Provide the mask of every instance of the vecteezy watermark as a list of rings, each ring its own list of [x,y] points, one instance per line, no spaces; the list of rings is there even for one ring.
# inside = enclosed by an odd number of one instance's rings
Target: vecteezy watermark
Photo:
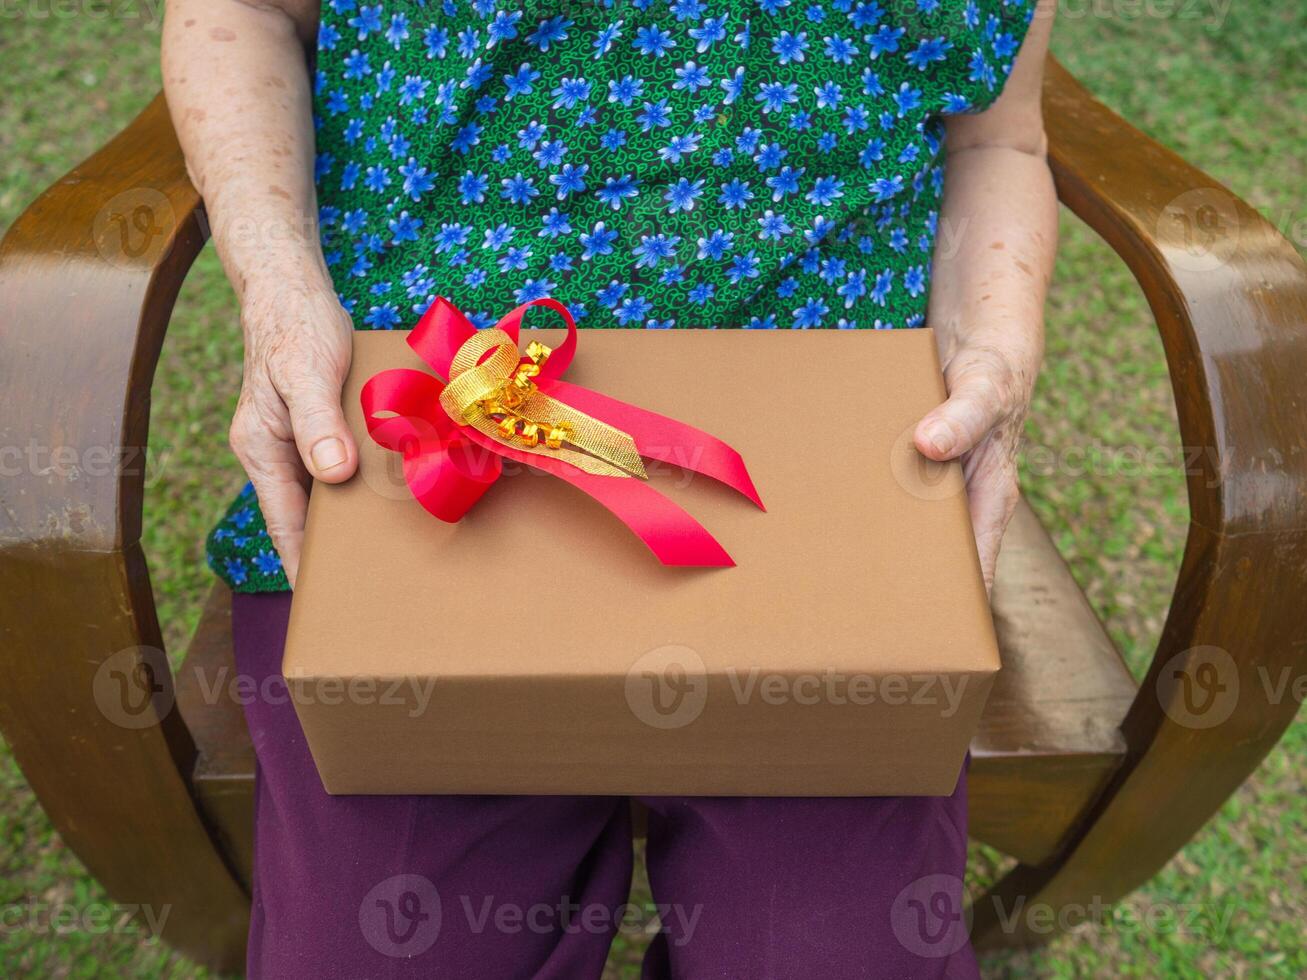
[[[923,958],[940,958],[950,956],[962,949],[969,940],[972,921],[969,908],[964,902],[964,887],[962,879],[951,874],[939,873],[917,878],[899,891],[890,908],[890,925],[895,937],[903,948]]]
[[[937,706],[941,717],[950,718],[959,710],[969,679],[967,675],[874,673],[826,669],[818,671],[782,672],[732,666],[720,672],[727,685],[718,689],[737,705],[796,706],[845,705]],[[658,729],[680,729],[699,719],[709,700],[708,670],[701,656],[691,647],[673,644],[656,648],[639,657],[625,673],[624,692],[629,709],[642,723]]]
[[[417,874],[395,874],[370,889],[359,904],[358,923],[367,943],[383,955],[400,958],[418,957],[433,947],[443,932],[454,931],[461,935],[496,935],[500,936],[569,934],[650,936],[666,931],[671,945],[681,947],[692,941],[703,910],[701,905],[685,906],[675,903],[580,903],[565,895],[555,902],[544,901],[527,904],[499,899],[493,894],[473,896],[462,894],[443,900],[432,880]]]
[[[908,705],[924,706],[941,705],[940,717],[952,717],[958,711],[968,680],[968,675],[953,676],[938,674],[874,674],[827,669],[820,672],[789,674],[767,673],[753,667],[745,671],[732,668],[725,672],[734,698],[739,705],[754,701],[773,706],[792,704],[804,706],[823,705],[869,705],[879,703],[894,707]]]
[[[954,465],[929,459],[916,448],[914,439],[916,424],[905,430],[897,437],[890,450],[890,471],[898,485],[917,499],[932,502],[958,496],[965,492],[965,484],[961,472]]]
[[[698,652],[687,646],[671,644],[653,649],[641,656],[627,671],[624,688],[627,703],[634,715],[645,724],[657,729],[673,729],[685,727],[695,721],[702,712],[707,700],[707,667]]]
[[[1238,906],[1233,902],[1207,902],[1123,901],[1111,903],[1096,895],[1087,902],[1073,902],[1055,906],[1044,902],[1029,902],[1025,896],[1017,896],[1009,905],[998,895],[991,897],[999,929],[1008,935],[1020,931],[1034,935],[1047,935],[1089,927],[1106,931],[1163,934],[1180,934],[1218,943],[1224,939]]]
[[[164,0],[0,0],[0,20],[32,19],[39,20],[82,19],[97,21],[115,20],[136,20],[155,30],[161,25]]]
[[[1201,644],[1172,656],[1159,672],[1156,681],[1156,694],[1165,713],[1176,723],[1189,729],[1208,729],[1221,725],[1232,716],[1242,697],[1250,697],[1255,690],[1266,706],[1278,706],[1290,699],[1300,706],[1307,698],[1307,674],[1287,666],[1274,670],[1264,664],[1257,664],[1254,671],[1256,682],[1245,685],[1241,680],[1241,672],[1233,656],[1224,648]]]
[[[530,933],[539,935],[585,933],[593,935],[609,935],[615,933],[650,936],[664,931],[669,933],[671,946],[681,947],[691,942],[703,909],[701,905],[686,907],[676,903],[623,903],[615,906],[599,903],[581,904],[565,896],[558,903],[539,902],[526,906],[511,902],[500,902],[492,895],[474,900],[468,896],[460,896],[458,902],[469,931],[474,934],[492,932],[502,935]]]
[[[243,706],[255,703],[280,705],[293,702],[298,705],[318,704],[332,706],[343,704],[404,708],[409,717],[419,717],[427,710],[438,679],[433,676],[377,678],[364,676],[344,677],[329,676],[309,677],[271,675],[260,678],[233,672],[222,666],[211,676],[205,671],[196,670],[196,681],[203,703],[214,704],[225,698]]]
[[[1203,485],[1209,489],[1220,486],[1225,476],[1217,447],[1161,444],[1123,444],[1113,445],[1095,440],[1089,443],[1058,448],[1023,443],[1018,454],[1018,465],[1023,473],[1038,477],[1059,476],[1067,478],[1112,477],[1127,479],[1141,479],[1153,476],[1179,475],[1204,477]]]
[[[361,478],[369,489],[385,500],[406,500],[430,490],[442,472],[442,466],[412,467],[412,458],[426,440],[426,446],[440,446],[432,452],[470,474],[498,474],[498,478],[515,481],[519,477],[557,479],[548,471],[501,455],[479,443],[463,440],[449,444],[441,443],[428,422],[419,418],[407,418],[412,432],[397,441],[397,451],[375,452],[367,446],[359,468]],[[678,491],[689,486],[700,476],[697,470],[706,449],[700,445],[644,445],[646,475],[663,487]]]
[[[137,268],[158,264],[171,245],[177,224],[177,213],[170,199],[155,187],[139,186],[127,189],[114,196],[102,206],[93,219],[92,232],[97,251],[104,260],[120,267]],[[288,213],[265,217],[233,216],[216,225],[211,224],[207,212],[198,212],[193,217],[204,237],[216,237],[233,247],[249,250],[274,249],[287,243],[321,242],[329,247],[337,230],[320,228],[316,210],[291,209]]]
[[[1109,19],[1127,21],[1147,19],[1158,20],[1198,21],[1211,30],[1219,30],[1223,25],[1233,0],[1057,0],[1054,6],[1058,18],[1071,20],[1082,19]]]
[[[0,905],[0,933],[22,933],[28,935],[62,935],[72,933],[95,934],[142,934],[151,939],[160,936],[172,909],[170,903],[157,907],[146,904],[119,904],[104,902],[91,902],[83,904],[68,902],[27,901]]]
[[[92,234],[98,253],[106,262],[124,268],[137,268],[156,265],[164,256],[172,241],[171,231],[176,225],[176,212],[167,196],[153,188],[139,187],[126,190],[114,196],[98,211],[93,220]]]
[[[1301,672],[1295,673],[1293,668],[1285,666],[1273,673],[1267,666],[1259,665],[1256,672],[1269,704],[1280,705],[1287,696],[1300,706],[1307,701],[1307,673]]]
[[[426,952],[436,941],[441,930],[442,910],[440,897],[435,885],[428,878],[413,874],[401,874],[387,878],[372,888],[360,903],[358,913],[359,926],[367,942],[382,955],[400,958],[414,957]]]
[[[1228,191],[1218,187],[1191,189],[1170,200],[1160,212],[1157,224],[1157,234],[1168,259],[1179,268],[1194,272],[1211,272],[1219,269],[1229,262],[1238,249],[1240,240],[1240,222],[1236,200]]]
[[[1269,224],[1284,237],[1301,250],[1307,249],[1307,215],[1297,208],[1280,206],[1274,201],[1264,203],[1260,201],[1255,202],[1249,201]]]
[[[1237,665],[1228,652],[1216,646],[1196,646],[1175,655],[1160,670],[1156,682],[1156,689],[1159,702],[1168,716],[1184,727],[1194,729],[1212,728],[1225,722],[1235,710],[1240,697],[1240,679]]]
[[[1233,902],[1192,902],[1180,903],[1130,900],[1111,903],[1096,895],[1085,902],[1071,902],[1055,905],[1019,895],[1009,901],[998,894],[987,898],[991,902],[998,929],[1007,936],[1019,933],[1042,936],[1090,927],[1105,931],[1185,935],[1218,944],[1225,938],[1238,905]],[[929,960],[949,957],[963,948],[969,940],[974,919],[973,908],[966,904],[962,879],[949,873],[922,875],[902,888],[889,908],[890,925],[896,939],[905,950]]]
[[[252,704],[283,705],[288,703],[334,705],[346,704],[404,709],[409,717],[418,717],[427,711],[438,679],[434,677],[297,677],[288,679],[278,674],[258,677],[238,672],[224,665],[213,671],[195,666],[183,667],[204,705],[213,706],[224,700],[244,707]],[[175,689],[166,653],[156,647],[136,646],[113,653],[101,663],[92,680],[92,696],[102,715],[112,723],[126,729],[143,729],[159,723],[175,708]]]
[[[126,729],[143,729],[153,726],[169,714],[176,702],[167,655],[159,648],[147,646],[134,646],[115,652],[101,663],[92,680],[92,696],[101,714],[112,723]]]
[[[1058,447],[1030,443],[1023,439],[1018,449],[1016,461],[1023,476],[1045,478],[1142,480],[1159,476],[1199,477],[1206,488],[1219,487],[1226,476],[1219,451],[1215,446],[1132,443],[1111,444],[1096,440],[1077,445]],[[890,470],[897,484],[915,498],[929,502],[945,499],[964,492],[965,483],[949,464],[936,462],[926,457],[915,446],[917,422],[899,433],[890,449],[889,459]]]
[[[161,476],[170,456],[168,449],[147,454],[144,446],[93,445],[81,447],[65,445],[49,445],[30,438],[26,444],[0,445],[0,478],[12,478],[22,476],[52,477],[64,480],[92,479],[142,476],[146,486],[153,486]]]

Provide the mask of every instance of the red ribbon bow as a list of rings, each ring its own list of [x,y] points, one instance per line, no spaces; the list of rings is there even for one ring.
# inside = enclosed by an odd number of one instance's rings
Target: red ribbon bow
[[[665,565],[730,566],[735,563],[712,535],[684,510],[641,479],[593,474],[551,455],[524,451],[450,416],[440,402],[447,383],[421,370],[391,369],[369,378],[360,395],[369,435],[381,446],[402,453],[406,483],[422,507],[444,522],[457,522],[500,476],[505,458],[562,478],[597,500],[635,532]],[[562,316],[568,331],[565,342],[547,356],[533,380],[541,392],[632,436],[640,456],[670,463],[712,477],[751,500],[759,509],[763,506],[741,456],[726,443],[694,427],[560,380],[575,353],[578,329],[566,307],[550,298],[519,305],[495,325],[517,343],[524,312],[534,305],[550,309]],[[411,332],[407,342],[441,377],[449,378],[455,355],[478,330],[455,306],[438,297]]]

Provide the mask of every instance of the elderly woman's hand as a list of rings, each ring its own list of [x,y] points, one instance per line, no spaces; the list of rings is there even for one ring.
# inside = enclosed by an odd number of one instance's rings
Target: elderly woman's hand
[[[946,402],[926,415],[915,429],[915,444],[922,453],[935,460],[962,458],[978,554],[987,589],[992,587],[1000,543],[1018,497],[1016,457],[1023,424],[1043,353],[1043,305],[1051,276],[1057,236],[1057,196],[1047,163],[1041,99],[1042,77],[1054,7],[1053,0],[1042,0],[1000,99],[985,112],[946,119],[944,201],[940,212],[927,323],[934,329],[949,396]]]
[[[1042,354],[1042,323],[1014,319],[989,329],[955,332],[945,326],[938,330],[945,379],[949,394],[948,400],[925,416],[915,430],[915,443],[920,452],[935,460],[962,459],[971,516],[986,589],[992,588],[1000,543],[1018,498],[1017,452]]]
[[[246,290],[242,307],[245,353],[243,386],[230,430],[230,443],[254,485],[271,537],[293,586],[299,561],[307,504],[308,476],[334,483],[347,479],[357,468],[357,449],[345,423],[341,407],[341,389],[351,358],[352,321],[328,286],[280,282],[264,290],[254,285]]]
[[[317,36],[319,4],[314,0],[266,0],[257,4],[232,0],[169,0],[164,26],[163,76],[168,105],[192,182],[201,193],[216,249],[240,302],[246,349],[244,383],[230,433],[231,444],[251,479],[286,576],[293,586],[298,566],[306,510],[308,476],[335,483],[350,477],[356,467],[357,451],[341,416],[340,391],[351,355],[351,319],[338,302],[321,252],[314,178],[315,157],[308,62]]]

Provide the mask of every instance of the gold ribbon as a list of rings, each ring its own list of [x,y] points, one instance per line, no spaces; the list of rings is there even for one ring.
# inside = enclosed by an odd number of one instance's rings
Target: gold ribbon
[[[559,458],[593,475],[648,478],[632,436],[541,392],[532,379],[540,372],[552,349],[533,340],[524,359],[514,341],[503,331],[496,328],[480,330],[461,345],[451,364],[449,382],[440,396],[441,406],[458,424],[469,425],[499,442],[525,452]]]

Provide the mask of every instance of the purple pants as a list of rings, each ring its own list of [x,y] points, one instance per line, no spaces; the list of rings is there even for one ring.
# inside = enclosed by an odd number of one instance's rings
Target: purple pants
[[[641,798],[648,809],[647,863],[654,908],[627,905],[632,869],[630,801],[615,797],[409,796],[328,796],[322,788],[292,705],[286,698],[254,699],[245,709],[258,761],[253,905],[248,965],[250,978],[551,978],[599,978],[616,932],[656,931],[644,960],[644,976],[699,978],[957,978],[978,976],[961,905],[966,846],[965,777],[948,798]],[[233,612],[237,670],[259,683],[279,676],[290,594],[236,595]]]

